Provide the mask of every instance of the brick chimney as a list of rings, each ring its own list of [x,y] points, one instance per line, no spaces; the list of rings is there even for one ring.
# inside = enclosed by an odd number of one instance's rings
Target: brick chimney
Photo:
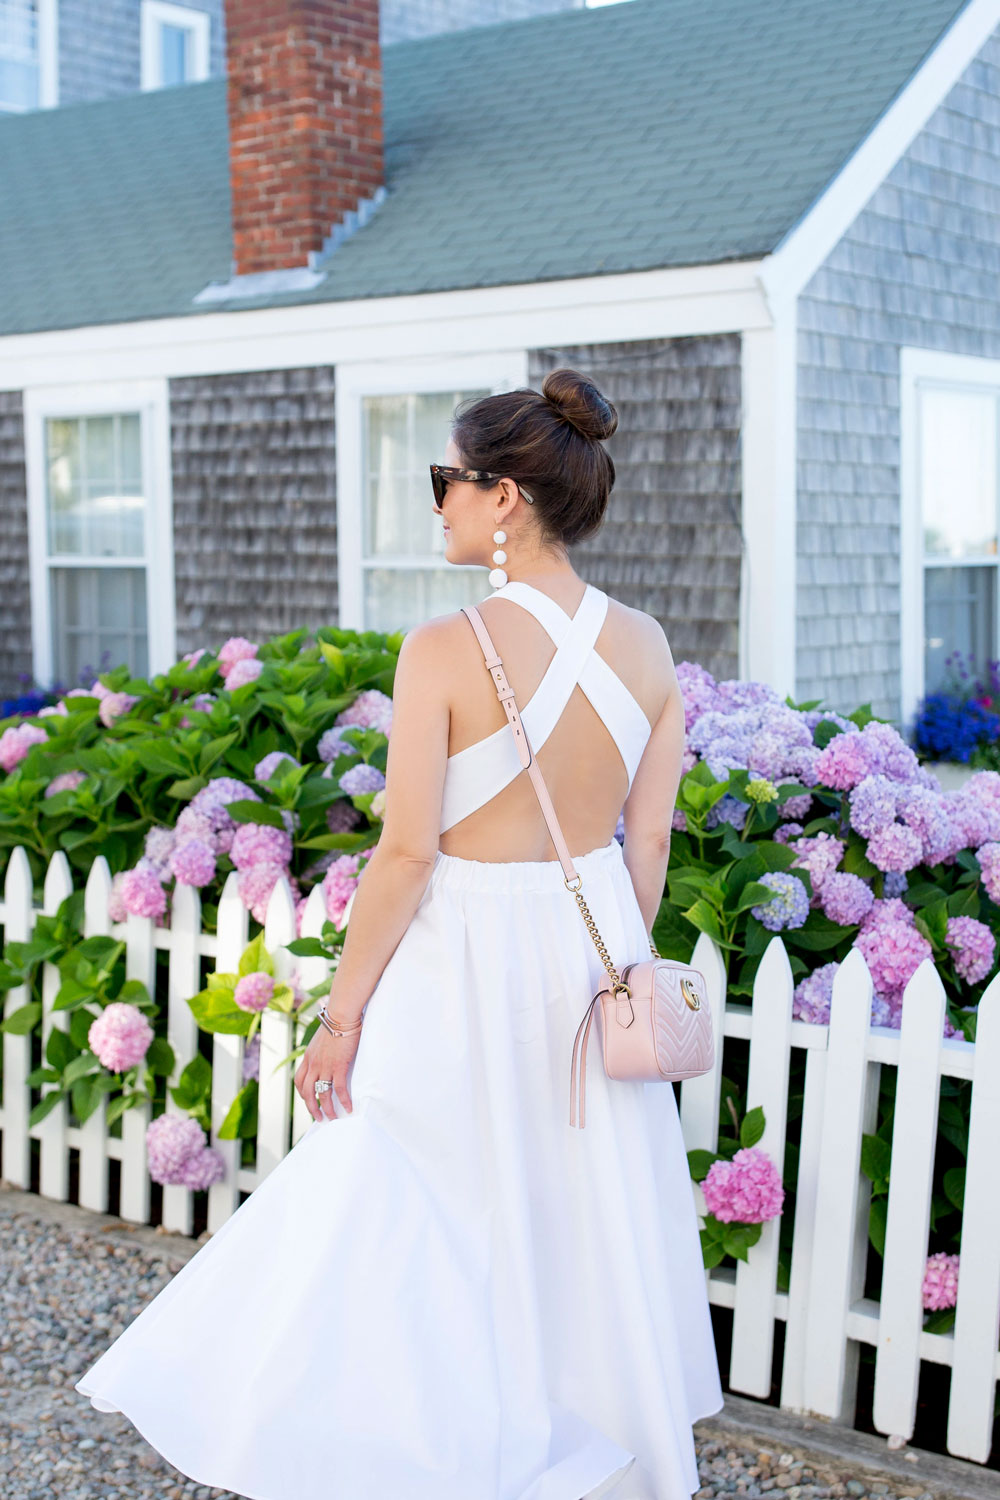
[[[240,275],[305,266],[340,224],[378,191],[383,182],[382,78],[379,33],[379,0],[225,0],[231,183],[235,272]]]

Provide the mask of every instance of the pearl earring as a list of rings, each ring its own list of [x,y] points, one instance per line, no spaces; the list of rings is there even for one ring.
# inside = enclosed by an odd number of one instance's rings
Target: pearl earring
[[[489,582],[496,589],[503,587],[508,582],[508,575],[500,564],[507,562],[507,555],[499,546],[492,554],[492,561],[498,565],[489,572]],[[498,528],[493,534],[493,541],[499,545],[507,540],[506,534],[503,530]]]

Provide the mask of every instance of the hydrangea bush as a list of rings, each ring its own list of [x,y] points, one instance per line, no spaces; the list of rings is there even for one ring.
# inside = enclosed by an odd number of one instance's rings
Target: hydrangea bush
[[[347,908],[381,828],[394,672],[402,635],[332,629],[293,633],[264,644],[233,636],[215,654],[199,649],[147,683],[121,667],[39,704],[37,695],[23,697],[0,726],[0,862],[15,844],[27,850],[40,907],[45,870],[57,849],[66,853],[82,887],[95,856],[104,854],[112,872],[110,919],[116,924],[132,913],[168,926],[175,892],[185,884],[198,889],[205,930],[214,932],[222,887],[231,872],[253,923],[262,926],[274,884],[284,875],[295,898],[299,930],[309,891],[320,884],[327,918],[322,937],[295,944],[300,953],[321,953],[335,965],[343,941]],[[86,1120],[105,1096],[112,1129],[125,1109],[144,1101],[163,1107],[175,1059],[166,1039],[165,954],[159,953],[156,993],[125,977],[123,942],[111,937],[82,938],[83,894],[80,889],[51,917],[39,917],[30,943],[7,942],[0,968],[0,992],[27,984],[30,1001],[4,1018],[5,1031],[38,1035],[31,1087],[51,1086],[31,1109],[33,1125],[66,1097],[76,1124]],[[294,1012],[327,988],[304,992],[295,972],[290,985],[277,985],[257,933],[234,976],[210,974],[206,988],[190,1002],[202,1031],[229,1030],[245,1036],[244,1084],[219,1134],[245,1138],[244,1160],[253,1160],[260,1014],[269,1007]],[[149,1141],[154,1180],[208,1186],[217,1170],[204,1139],[210,1124],[210,1048],[208,1042],[170,1090],[175,1105],[201,1133],[193,1154],[186,1149],[196,1138],[168,1122]],[[58,967],[61,982],[54,1006],[68,1012],[66,1028],[54,1028],[41,1049],[41,962]],[[304,1033],[303,1047],[318,1024],[314,1017]]]
[[[750,996],[760,959],[775,934],[781,934],[794,976],[793,1016],[812,1025],[828,1025],[834,978],[851,948],[860,948],[873,978],[872,1025],[899,1029],[907,983],[924,960],[934,961],[948,998],[943,1036],[975,1040],[978,1002],[996,967],[1000,914],[1000,773],[977,771],[960,791],[946,791],[893,727],[874,718],[867,706],[847,716],[814,704],[795,705],[761,682],[718,682],[699,666],[684,662],[677,668],[686,706],[687,746],[675,817],[667,891],[652,934],[661,954],[687,960],[699,933],[713,937],[726,961],[730,996]],[[942,1079],[932,1227],[936,1255],[958,1250],[970,1090],[966,1080]],[[877,1255],[883,1250],[894,1073],[884,1069],[877,1130],[866,1139],[862,1167],[873,1182],[870,1240]],[[789,1120],[793,1127],[800,1108],[804,1057],[794,1053]],[[743,1101],[744,1074],[724,1081],[723,1118]],[[791,1226],[782,1221],[782,1279],[786,1287]],[[782,1176],[794,1183],[796,1149],[793,1133]],[[932,1327],[944,1328],[951,1317],[936,1294]]]

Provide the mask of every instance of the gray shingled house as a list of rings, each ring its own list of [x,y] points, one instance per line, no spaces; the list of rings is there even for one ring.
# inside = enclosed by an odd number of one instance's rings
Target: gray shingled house
[[[442,452],[454,403],[467,394],[533,384],[559,363],[589,371],[620,408],[620,429],[609,442],[619,475],[604,530],[573,553],[583,576],[661,618],[676,652],[720,674],[754,674],[803,696],[905,716],[952,648],[998,656],[997,493],[1000,381],[1000,0],[632,0],[378,46],[378,0],[358,0],[347,35],[315,5],[286,0],[286,47],[242,24],[238,0],[227,8],[228,78],[0,118],[0,692],[15,690],[20,673],[69,682],[103,655],[153,672],[196,645],[326,623],[399,629],[488,592],[484,572],[445,564],[425,469]],[[281,59],[325,25],[307,130]]]

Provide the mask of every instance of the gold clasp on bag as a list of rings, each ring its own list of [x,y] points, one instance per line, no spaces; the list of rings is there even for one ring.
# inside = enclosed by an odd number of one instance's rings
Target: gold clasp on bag
[[[683,997],[689,1007],[693,1010],[699,1010],[701,1005],[700,997],[691,981],[683,976],[680,981],[680,986]]]

